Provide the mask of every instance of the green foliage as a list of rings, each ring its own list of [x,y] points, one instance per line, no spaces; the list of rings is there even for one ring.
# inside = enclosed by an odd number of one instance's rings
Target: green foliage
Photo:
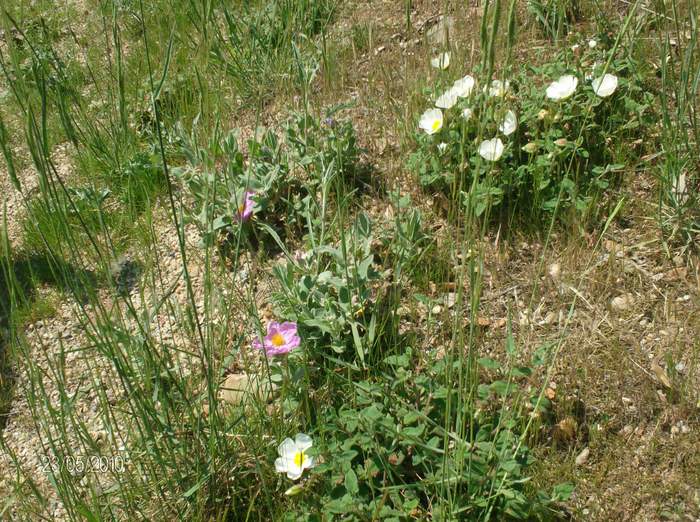
[[[370,219],[364,214],[360,214],[354,225],[337,246],[319,245],[311,252],[296,261],[290,261],[284,266],[275,266],[275,274],[280,284],[280,290],[275,299],[282,316],[295,321],[304,327],[304,338],[313,356],[350,353],[356,355],[355,360],[364,364],[375,339],[377,319],[373,312],[377,299],[375,287],[380,275],[374,264],[374,256],[372,252],[372,233]]]
[[[518,213],[537,222],[557,211],[573,208],[579,215],[591,210],[600,193],[616,183],[622,170],[636,160],[616,145],[637,138],[652,121],[653,95],[645,90],[638,64],[626,55],[613,59],[606,72],[619,77],[619,86],[610,97],[598,97],[589,80],[602,76],[608,53],[598,48],[591,49],[587,47],[582,57],[570,49],[561,52],[557,60],[531,69],[531,74],[520,73],[511,78],[509,91],[502,97],[490,96],[476,88],[469,99],[461,99],[456,106],[446,111],[445,123],[440,131],[432,136],[419,131],[417,136],[418,148],[408,163],[418,175],[422,185],[461,198],[466,205],[474,205],[476,215],[482,215],[488,208],[501,206],[505,211]],[[565,74],[573,74],[578,80],[578,87],[572,96],[559,102],[545,97],[546,85]],[[496,162],[485,161],[478,153],[480,141],[493,136],[500,137],[504,143],[504,155]],[[501,125],[509,110],[517,116],[517,130],[506,136]],[[472,112],[471,118],[463,118],[462,111],[468,107]]]
[[[565,36],[571,30],[572,26],[579,18],[580,12],[579,0],[528,0],[527,5],[528,12],[536,21],[541,29],[542,33],[548,38],[555,41],[560,37]]]
[[[697,23],[698,10],[695,3],[687,3],[687,13],[683,13],[683,18],[694,21],[684,34],[680,25],[673,23],[682,7],[673,2],[669,5],[664,5],[657,18],[656,22],[666,27],[667,31],[659,31],[658,51],[660,56],[661,70],[660,108],[663,119],[663,154],[658,170],[661,206],[660,219],[661,226],[669,242],[697,248],[700,235],[700,199],[698,195],[700,184],[700,125],[695,115],[700,108],[700,30]]]
[[[247,141],[247,156],[241,151],[235,132],[210,144],[209,150],[195,147],[193,140],[183,140],[183,151],[190,165],[172,171],[180,178],[194,202],[195,211],[189,213],[188,219],[197,224],[202,232],[205,243],[211,244],[222,235],[242,231],[253,237],[271,237],[277,241],[290,230],[302,230],[312,219],[310,208],[315,205],[316,198],[335,191],[337,184],[352,183],[358,155],[354,130],[350,121],[335,121],[331,110],[322,124],[310,115],[295,114],[290,119],[281,138],[270,129]],[[255,219],[251,220],[243,217],[247,192],[253,194]]]
[[[304,59],[310,59],[318,53],[309,39],[322,32],[328,24],[335,8],[335,0],[273,0],[267,1],[244,2],[234,11],[224,7],[223,11],[226,34],[219,34],[219,39],[213,48],[214,55],[227,72],[243,100],[254,100],[258,102],[269,97],[279,86],[295,77],[295,69],[300,65],[294,51],[294,46],[303,46],[309,50],[304,55]]]
[[[557,518],[556,502],[567,499],[571,489],[560,485],[553,493],[535,492],[527,488],[527,470],[532,461],[529,449],[520,441],[526,421],[517,408],[504,408],[503,404],[520,396],[523,391],[516,382],[494,381],[480,386],[478,400],[474,401],[464,391],[458,377],[464,369],[463,361],[447,358],[435,361],[421,371],[417,371],[414,351],[409,348],[386,358],[379,366],[378,378],[351,383],[353,401],[325,406],[319,416],[325,420],[316,434],[323,444],[319,451],[324,461],[312,471],[313,492],[307,492],[305,500],[284,520],[316,520],[314,513],[320,513],[323,519],[344,520],[410,520],[431,518],[435,520],[475,520],[484,518],[528,520]],[[445,503],[445,494],[448,489],[450,501]]]

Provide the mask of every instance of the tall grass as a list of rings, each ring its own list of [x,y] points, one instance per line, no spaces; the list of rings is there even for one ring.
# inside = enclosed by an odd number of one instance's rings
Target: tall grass
[[[659,171],[660,188],[659,195],[659,214],[662,226],[670,243],[680,243],[697,249],[697,239],[700,232],[700,202],[696,193],[700,183],[700,123],[697,118],[700,105],[700,58],[697,5],[692,2],[673,1],[659,5],[659,11],[654,14],[659,27],[658,36],[658,46],[661,77],[661,88],[660,92],[663,121],[663,148]]]

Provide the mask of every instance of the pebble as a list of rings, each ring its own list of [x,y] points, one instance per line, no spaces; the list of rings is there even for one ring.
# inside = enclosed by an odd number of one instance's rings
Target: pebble
[[[589,447],[585,447],[579,454],[576,458],[575,461],[576,466],[580,466],[584,465],[587,461],[589,457],[590,453]]]
[[[611,303],[611,307],[615,310],[620,311],[624,311],[629,309],[634,303],[634,297],[630,294],[622,294],[612,299]]]

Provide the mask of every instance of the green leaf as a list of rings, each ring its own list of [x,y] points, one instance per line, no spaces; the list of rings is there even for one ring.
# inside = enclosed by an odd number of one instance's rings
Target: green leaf
[[[477,362],[483,367],[489,369],[496,369],[500,368],[500,363],[497,361],[493,359],[489,358],[479,358]]]
[[[354,471],[351,469],[345,473],[344,484],[346,489],[350,494],[355,495],[359,494],[358,480],[356,475]]]

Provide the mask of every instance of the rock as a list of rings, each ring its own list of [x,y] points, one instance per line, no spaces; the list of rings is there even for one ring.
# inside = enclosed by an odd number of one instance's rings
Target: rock
[[[548,269],[548,273],[550,277],[554,280],[556,280],[560,277],[561,268],[559,263],[553,263],[549,265]]]
[[[585,447],[579,454],[576,458],[574,463],[578,466],[580,466],[584,465],[587,461],[590,454],[590,451],[588,447]]]
[[[219,393],[220,399],[232,405],[238,405],[247,400],[258,398],[257,399],[266,401],[270,397],[271,393],[277,387],[273,385],[272,390],[270,388],[270,383],[266,378],[255,375],[250,375],[243,373],[235,373],[229,375],[221,386]]]
[[[625,311],[631,308],[634,303],[634,298],[630,293],[620,295],[612,299],[611,306],[614,310],[619,311]]]

